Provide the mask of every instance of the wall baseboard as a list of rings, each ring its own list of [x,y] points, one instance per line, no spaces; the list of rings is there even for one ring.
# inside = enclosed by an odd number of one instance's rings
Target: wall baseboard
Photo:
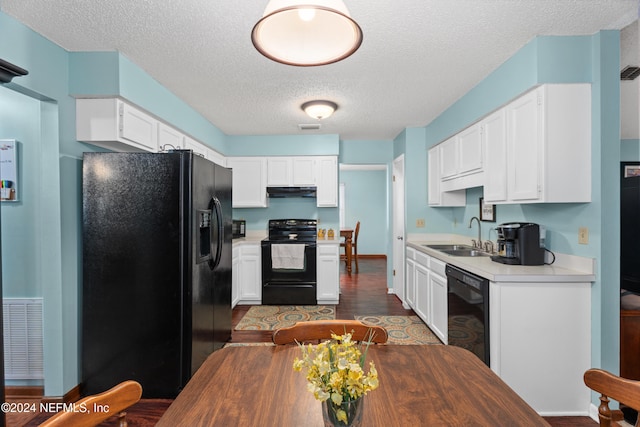
[[[5,393],[6,399],[39,399],[44,403],[55,403],[62,402],[67,403],[74,402],[80,399],[80,386],[77,385],[66,393],[64,396],[44,396],[44,386],[5,386]]]

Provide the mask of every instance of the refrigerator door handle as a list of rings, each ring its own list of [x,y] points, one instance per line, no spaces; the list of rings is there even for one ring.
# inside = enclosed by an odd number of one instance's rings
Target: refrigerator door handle
[[[211,227],[211,237],[210,241],[211,247],[211,253],[214,254],[209,262],[212,270],[219,266],[223,244],[223,238],[224,228],[222,210],[221,204],[218,198],[214,196],[210,202],[210,206],[215,214],[214,213],[215,225]],[[216,232],[216,236],[214,236],[214,229]]]

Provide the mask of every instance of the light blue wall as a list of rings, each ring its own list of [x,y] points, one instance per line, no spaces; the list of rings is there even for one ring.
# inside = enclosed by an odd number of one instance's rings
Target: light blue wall
[[[466,127],[536,85],[546,83],[592,83],[592,203],[580,204],[540,204],[497,206],[497,223],[508,221],[531,221],[547,226],[548,247],[554,251],[595,258],[597,267],[597,280],[593,287],[593,305],[592,364],[616,372],[618,368],[618,325],[619,219],[619,194],[618,173],[620,154],[619,127],[619,31],[603,31],[592,36],[572,37],[538,37],[530,42],[426,127],[426,147],[431,147]],[[427,232],[449,232],[474,236],[478,229],[468,229],[469,218],[478,215],[478,200],[482,195],[482,188],[467,189],[467,206],[462,208],[428,208],[424,199],[426,175],[419,171],[426,168],[426,152],[422,151],[420,165],[407,166],[408,181],[407,194],[416,193],[416,197],[407,198],[407,232],[420,232],[411,217],[427,216]],[[589,227],[590,239],[589,245],[577,245],[578,226]],[[409,153],[411,146],[406,136],[395,141],[399,149]],[[483,223],[483,237],[487,239],[489,230],[495,224]]]
[[[340,172],[340,182],[345,185],[345,226],[355,229],[356,223],[361,222],[358,240],[358,254],[387,254],[387,248],[389,225],[388,208],[387,179],[387,170],[351,170]]]
[[[640,140],[621,140],[621,161],[640,161]]]

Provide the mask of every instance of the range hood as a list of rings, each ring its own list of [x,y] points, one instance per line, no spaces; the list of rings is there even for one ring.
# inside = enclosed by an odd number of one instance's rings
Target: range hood
[[[316,187],[267,187],[267,193],[268,197],[273,198],[288,198],[297,197],[316,198],[316,194],[317,190]]]

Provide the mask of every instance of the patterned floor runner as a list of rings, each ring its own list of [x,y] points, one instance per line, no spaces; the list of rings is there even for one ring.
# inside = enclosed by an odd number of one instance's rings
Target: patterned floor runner
[[[335,310],[333,306],[325,306],[319,305],[307,306],[276,306],[265,305],[261,306],[252,306],[234,329],[236,330],[275,330],[284,327],[291,326],[300,321],[317,320],[330,320],[335,319]]]
[[[383,326],[388,332],[388,344],[403,345],[421,345],[442,344],[441,342],[425,324],[416,316],[355,316],[356,319],[368,324],[379,326]]]

